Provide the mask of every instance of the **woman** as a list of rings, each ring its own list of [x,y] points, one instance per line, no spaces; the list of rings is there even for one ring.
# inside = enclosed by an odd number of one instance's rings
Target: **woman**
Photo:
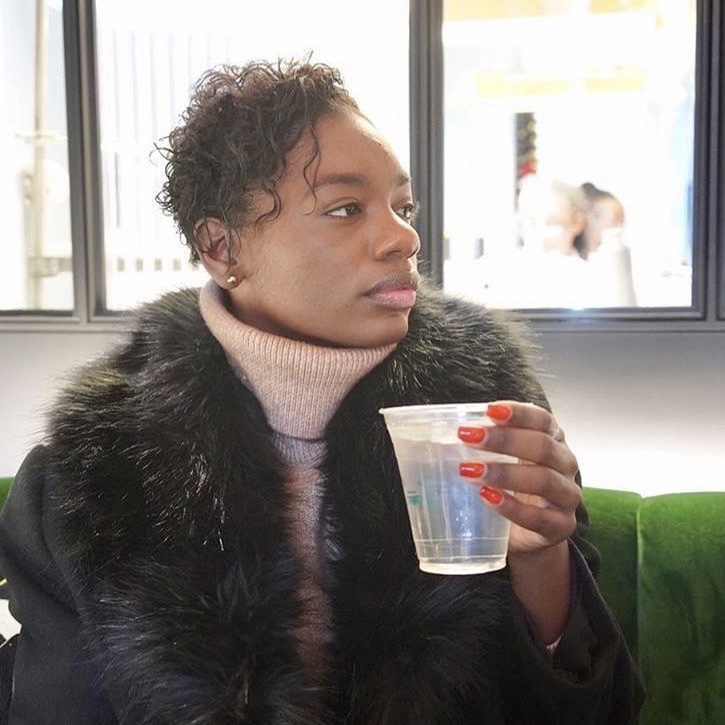
[[[420,241],[411,223],[415,209],[409,176],[329,67],[291,62],[215,70],[202,77],[180,126],[169,137],[167,181],[160,198],[212,279],[201,291],[180,291],[143,308],[126,343],[81,373],[56,406],[47,443],[30,453],[13,486],[0,526],[0,567],[10,581],[13,611],[24,627],[17,644],[10,723],[171,723],[185,725],[248,723],[633,723],[638,690],[628,653],[590,577],[576,529],[583,521],[575,461],[533,375],[526,348],[506,323],[421,285],[415,263]],[[396,403],[497,400],[495,429],[461,429],[462,441],[525,459],[531,464],[462,469],[489,504],[513,521],[508,568],[501,574],[451,577],[422,573],[417,567],[394,456],[378,408]]]

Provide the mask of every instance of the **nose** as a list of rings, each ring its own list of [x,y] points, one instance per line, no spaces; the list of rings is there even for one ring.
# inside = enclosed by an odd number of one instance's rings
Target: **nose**
[[[411,258],[418,254],[421,245],[417,231],[406,221],[392,211],[383,226],[379,229],[373,244],[374,257],[380,261],[392,256],[403,258]]]

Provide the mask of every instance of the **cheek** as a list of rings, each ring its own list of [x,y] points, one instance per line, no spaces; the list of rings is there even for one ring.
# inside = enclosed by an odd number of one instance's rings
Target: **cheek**
[[[324,235],[311,230],[306,237],[301,233],[293,230],[267,242],[260,240],[256,249],[252,251],[247,267],[256,275],[256,285],[260,293],[276,295],[278,299],[283,297],[288,308],[286,313],[299,317],[310,312],[327,315],[327,309],[332,308],[338,312],[345,306],[356,289],[357,270],[362,266],[357,245],[353,244],[353,240],[326,240]]]
[[[308,294],[324,301],[330,297],[339,297],[353,286],[356,266],[352,261],[343,259],[338,255],[323,250],[308,257],[299,265],[296,271],[296,275],[299,286],[307,290]]]

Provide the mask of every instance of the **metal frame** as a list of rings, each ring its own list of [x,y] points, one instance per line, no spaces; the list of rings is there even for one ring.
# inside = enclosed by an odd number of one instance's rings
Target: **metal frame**
[[[725,241],[722,237],[725,226],[725,204],[719,192],[725,177],[724,141],[725,137],[725,86],[723,54],[725,50],[725,19],[719,0],[698,0],[695,127],[693,263],[693,305],[691,309],[665,308],[584,311],[528,310],[520,311],[539,331],[614,331],[618,332],[667,331],[725,331]],[[0,316],[0,330],[56,331],[81,330],[100,332],[116,329],[125,316],[106,311],[100,152],[100,135],[98,125],[94,0],[64,0],[63,7],[73,262],[75,309],[73,313],[23,312]],[[439,284],[442,280],[444,129],[444,59],[442,42],[443,0],[410,0],[410,81],[411,163],[416,195],[422,203],[422,211],[416,223],[422,239],[422,268]]]
[[[68,139],[68,160],[71,208],[72,265],[74,289],[74,310],[70,312],[40,311],[36,313],[29,311],[0,316],[0,330],[43,332],[82,331],[104,332],[118,329],[118,315],[104,311],[105,289],[103,229],[102,178],[100,162],[100,134],[98,126],[94,0],[63,0],[63,29]]]
[[[725,180],[725,79],[723,75],[725,71],[725,15],[721,2],[713,2],[708,19],[712,27],[711,52],[712,64],[709,94],[713,110],[711,124],[711,167],[709,181],[711,205],[709,241],[708,287],[711,291],[711,308],[717,311],[718,319],[725,322],[725,200],[722,193]]]
[[[64,0],[63,8],[67,120],[70,193],[71,203],[71,223],[75,318],[77,322],[89,320],[89,306],[86,294],[88,275],[87,263],[89,231],[86,224],[87,204],[74,202],[77,200],[84,200],[85,177],[84,148],[84,130],[82,40],[80,33],[80,8],[75,0]]]
[[[68,108],[70,161],[73,165],[71,172],[71,193],[81,202],[74,205],[72,223],[74,260],[79,257],[73,271],[77,274],[76,296],[80,319],[84,322],[96,322],[107,321],[109,316],[105,309],[106,284],[105,280],[102,176],[100,150],[100,133],[98,121],[98,96],[96,64],[95,20],[93,0],[64,0],[64,17],[66,29],[66,59],[68,94],[69,99]]]
[[[421,211],[415,225],[421,239],[421,268],[439,285],[442,281],[444,144],[443,73],[443,49],[441,33],[443,18],[443,3],[439,0],[412,0],[410,4],[410,118],[411,170],[414,186],[414,193],[421,203]]]

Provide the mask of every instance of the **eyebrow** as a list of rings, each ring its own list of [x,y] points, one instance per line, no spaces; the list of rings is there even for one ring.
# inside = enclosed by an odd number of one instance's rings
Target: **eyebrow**
[[[357,174],[347,173],[340,173],[338,174],[331,174],[318,179],[310,188],[309,193],[315,193],[321,188],[334,185],[346,185],[360,187],[364,186],[367,182],[365,176]],[[411,178],[407,173],[403,172],[398,178],[396,184],[396,188],[401,187],[411,182]]]

